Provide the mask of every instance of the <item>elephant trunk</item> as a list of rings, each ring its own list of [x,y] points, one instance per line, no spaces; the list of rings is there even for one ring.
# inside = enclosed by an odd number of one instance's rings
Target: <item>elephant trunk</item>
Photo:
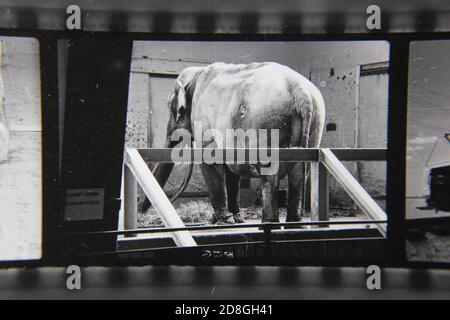
[[[155,178],[161,187],[163,189],[166,183],[169,178],[174,166],[174,163],[158,163],[153,170],[153,174]],[[188,173],[186,177],[183,182],[177,190],[171,195],[170,200],[172,202],[176,200],[184,191],[186,189],[189,182],[192,176],[193,167],[194,163],[190,163],[188,169]],[[151,207],[151,204],[147,197],[142,204],[140,209],[142,213],[146,211]],[[173,148],[177,142],[172,141],[168,138],[165,144],[164,148]]]
[[[163,188],[167,181],[173,169],[174,165],[173,163],[158,163],[155,167],[153,171],[155,178],[161,187]],[[168,136],[165,143],[164,148],[172,148],[175,146],[176,142],[170,140],[169,136]]]

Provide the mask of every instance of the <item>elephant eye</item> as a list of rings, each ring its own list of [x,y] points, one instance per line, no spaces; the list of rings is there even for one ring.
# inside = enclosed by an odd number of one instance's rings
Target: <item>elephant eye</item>
[[[245,105],[241,105],[239,108],[238,113],[239,118],[241,118],[241,119],[246,115],[247,111],[247,109]]]

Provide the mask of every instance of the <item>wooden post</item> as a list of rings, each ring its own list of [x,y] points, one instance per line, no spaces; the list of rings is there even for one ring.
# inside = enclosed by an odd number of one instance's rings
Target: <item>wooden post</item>
[[[330,149],[322,148],[320,157],[323,163],[329,171],[336,179],[349,195],[371,220],[387,220],[387,215],[380,207],[370,196],[367,192],[358,182],[333,153]],[[381,224],[376,226],[382,234],[386,236],[386,224]]]
[[[125,204],[124,209],[124,230],[137,229],[137,182],[133,174],[126,164],[124,167],[124,200]],[[134,234],[130,236],[135,236]]]
[[[319,161],[317,162],[312,162],[311,165],[311,221],[329,221],[329,200],[328,177],[328,172],[325,166]],[[328,225],[320,225],[320,227],[328,227]]]
[[[143,190],[145,194],[149,199],[165,226],[171,228],[176,228],[185,227],[185,226],[175,209],[143,159],[136,149],[126,149],[126,156],[125,160],[127,165]],[[173,233],[173,237],[177,246],[198,246],[189,231],[178,231]]]

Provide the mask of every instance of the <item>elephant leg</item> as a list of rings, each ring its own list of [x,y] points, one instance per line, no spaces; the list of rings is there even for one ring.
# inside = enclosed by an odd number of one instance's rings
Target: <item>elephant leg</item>
[[[262,185],[261,187],[262,191],[262,200],[263,204],[262,211],[263,219],[262,217],[262,222],[279,222],[278,207],[278,194],[279,184],[280,180],[278,174],[273,175],[267,175],[261,177]]]
[[[201,168],[205,181],[207,185],[211,201],[214,211],[212,223],[225,224],[231,224],[236,223],[232,214],[228,212],[227,205],[227,198],[225,182],[225,168],[212,165],[202,164]]]
[[[228,211],[232,213],[234,217],[236,223],[243,223],[245,222],[240,212],[240,191],[239,193],[240,187],[240,176],[235,174],[225,165],[226,175],[226,185],[227,189],[228,207]]]
[[[299,163],[296,163],[289,169],[288,174],[288,200],[287,217],[286,222],[293,222],[300,221],[303,215],[304,209],[304,203],[303,198],[305,183],[304,177],[305,165],[304,161]],[[300,211],[299,213],[299,209],[300,201],[302,201]]]

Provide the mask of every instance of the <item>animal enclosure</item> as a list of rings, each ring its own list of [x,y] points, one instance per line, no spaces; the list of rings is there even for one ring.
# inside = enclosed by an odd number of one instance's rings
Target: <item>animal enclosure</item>
[[[311,162],[311,221],[284,223],[262,223],[265,236],[269,235],[269,242],[272,237],[281,236],[278,232],[272,235],[272,227],[292,228],[305,226],[314,227],[344,226],[343,234],[347,234],[349,226],[365,225],[366,231],[380,231],[373,236],[386,236],[387,215],[369,195],[342,164],[337,157],[337,155],[343,160],[385,160],[385,150],[381,149],[352,149],[287,149],[279,149],[280,155],[280,161],[292,162],[301,160]],[[127,149],[125,155],[124,184],[124,208],[125,232],[120,234],[128,234],[132,235],[150,233],[150,235],[156,234],[153,240],[161,240],[160,231],[169,233],[169,246],[171,236],[175,245],[183,247],[197,246],[198,236],[215,237],[220,238],[220,234],[210,234],[211,230],[221,229],[226,232],[233,228],[241,229],[246,228],[247,233],[255,233],[251,236],[259,235],[253,228],[262,226],[259,224],[249,224],[207,227],[206,228],[186,227],[146,164],[142,156],[155,162],[171,162],[172,160],[168,149]],[[340,220],[329,221],[329,198],[328,179],[329,175],[334,177],[347,193],[364,212],[366,220]],[[155,207],[157,213],[167,229],[143,229],[136,233],[136,191],[138,182],[143,189],[145,194]],[[204,234],[198,234],[195,241],[191,232],[196,230],[208,232]],[[185,153],[193,154],[197,151],[185,149]],[[224,149],[215,151],[225,153]]]
[[[160,148],[164,144],[169,113],[167,102],[168,97],[173,90],[176,77],[183,69],[193,66],[204,66],[216,61],[232,63],[248,63],[256,61],[275,61],[288,66],[311,80],[320,90],[325,100],[326,112],[326,123],[321,146],[333,148],[386,148],[387,131],[388,61],[388,45],[384,42],[272,42],[260,43],[182,42],[134,41],[130,79],[126,137],[126,148]],[[195,164],[191,180],[182,196],[174,204],[185,220],[194,223],[204,223],[212,209],[208,202],[206,185],[199,167]],[[386,173],[386,166],[384,162],[370,161],[343,162],[346,167],[383,209],[384,208]],[[331,213],[337,216],[350,216],[362,217],[362,213],[334,178],[329,177]],[[241,205],[250,222],[259,220],[260,186],[259,179],[250,178],[241,180]],[[177,165],[164,189],[170,196],[183,181],[186,176],[187,165]],[[139,221],[141,226],[159,225],[154,212],[141,213]],[[282,208],[286,197],[287,181],[281,181],[280,201]],[[145,197],[139,187],[137,196],[140,202]]]

